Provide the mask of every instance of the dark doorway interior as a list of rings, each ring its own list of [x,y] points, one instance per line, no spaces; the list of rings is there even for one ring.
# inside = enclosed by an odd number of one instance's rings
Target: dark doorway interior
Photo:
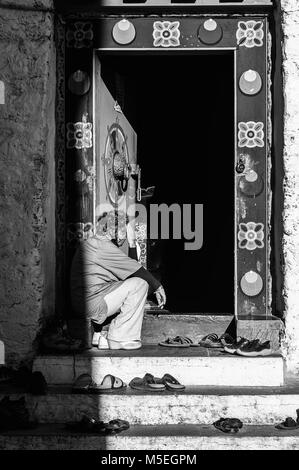
[[[126,116],[136,130],[138,137],[138,161],[142,168],[142,187],[156,186],[152,203],[204,204],[203,247],[197,251],[184,251],[184,240],[171,240],[149,241],[149,268],[161,279],[168,296],[167,308],[174,313],[191,312],[221,314],[233,314],[234,308],[234,95],[234,63],[232,54],[194,55],[143,55],[101,56],[102,76],[111,93],[119,101]]]

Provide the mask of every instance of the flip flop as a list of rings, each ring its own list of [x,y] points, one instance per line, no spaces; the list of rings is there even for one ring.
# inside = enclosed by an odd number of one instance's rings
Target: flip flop
[[[185,388],[185,386],[181,384],[180,383],[179,381],[169,374],[163,374],[165,375],[161,378],[163,379],[158,379],[156,380],[160,380],[162,384],[164,384],[166,388],[167,389],[171,391],[177,391],[184,390]]]
[[[220,419],[213,423],[214,427],[219,430],[220,430],[225,433],[237,433],[243,426],[243,425],[242,421],[237,418],[220,418]]]
[[[100,385],[95,384],[93,383],[88,387],[89,392],[94,393],[100,393],[101,391],[110,392],[108,391],[120,390],[125,389],[127,386],[121,379],[117,377],[110,374],[107,374],[103,379]]]
[[[118,433],[123,431],[129,429],[130,425],[128,421],[119,419],[115,419],[110,421],[109,422],[106,426],[106,432],[111,433]]]
[[[65,425],[66,429],[72,432],[80,433],[101,434],[115,434],[125,430],[129,428],[130,426],[128,421],[117,419],[109,421],[109,423],[105,423],[102,421],[98,421],[97,419],[91,418],[87,416],[83,416],[79,422],[70,422]]]
[[[72,388],[72,393],[98,393],[124,389],[127,386],[121,379],[110,374],[107,374],[103,379],[101,384],[98,384],[93,381],[90,374],[84,373],[79,376],[76,380]]]
[[[157,379],[151,374],[146,373],[143,378],[137,377],[133,378],[130,382],[129,384],[132,389],[140,390],[145,391],[150,391],[157,392],[165,390],[165,385],[161,383],[159,383],[159,379]]]
[[[194,343],[190,345],[193,346],[198,347],[215,348],[223,348],[223,346],[221,343],[220,337],[218,337],[218,335],[214,333],[204,336],[198,343]]]
[[[97,385],[95,384],[94,384],[90,375],[91,374],[83,373],[85,374],[81,374],[75,381],[72,387],[72,392],[75,393],[84,393],[88,392],[90,386],[93,385]]]
[[[93,418],[89,418],[88,416],[83,416],[81,420],[78,422],[70,422],[65,425],[66,429],[72,432],[81,433],[97,433],[106,434],[106,424]]]
[[[177,336],[173,338],[168,338],[164,341],[160,342],[159,345],[169,347],[178,347],[182,348],[189,347],[194,344],[193,343],[191,339],[187,337],[181,336]]]
[[[234,344],[236,340],[230,335],[227,333],[223,333],[219,338],[219,339],[221,343],[222,347],[228,347]]]

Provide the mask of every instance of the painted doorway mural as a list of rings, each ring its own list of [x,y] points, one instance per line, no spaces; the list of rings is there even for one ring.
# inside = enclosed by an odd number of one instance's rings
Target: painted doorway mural
[[[195,60],[199,54],[219,52],[232,54],[234,63],[234,149],[231,168],[234,182],[234,279],[235,295],[234,310],[237,317],[248,316],[264,316],[268,314],[268,285],[267,226],[268,222],[267,209],[267,161],[268,157],[267,134],[267,99],[268,95],[267,78],[267,47],[268,27],[266,15],[250,15],[234,17],[206,16],[197,15],[190,17],[128,17],[124,18],[108,17],[91,21],[69,21],[66,26],[65,40],[66,90],[65,168],[67,176],[72,182],[67,188],[65,218],[58,219],[58,231],[63,232],[63,226],[67,228],[64,234],[65,272],[78,238],[89,237],[94,228],[96,197],[96,172],[95,163],[97,156],[95,125],[96,120],[95,97],[95,58],[100,54],[135,54],[137,67],[139,55],[153,54],[162,55],[189,54]],[[86,91],[78,97],[67,82],[72,75],[79,71],[86,73],[90,82],[90,86],[85,85]],[[90,186],[86,189],[84,209],[74,210],[75,187],[86,185],[89,176]],[[225,266],[221,266],[219,275],[225,276]]]

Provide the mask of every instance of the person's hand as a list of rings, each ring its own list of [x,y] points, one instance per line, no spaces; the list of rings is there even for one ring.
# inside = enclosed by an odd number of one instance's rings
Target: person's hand
[[[161,286],[154,292],[157,300],[158,306],[159,308],[163,308],[166,303],[166,295],[163,287]]]
[[[135,225],[134,221],[132,221],[128,223],[126,227],[127,234],[127,238],[128,242],[130,248],[135,248],[136,246],[135,226]]]

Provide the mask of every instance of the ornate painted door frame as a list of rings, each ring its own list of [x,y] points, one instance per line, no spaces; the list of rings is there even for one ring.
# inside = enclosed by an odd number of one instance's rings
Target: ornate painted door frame
[[[95,141],[94,126],[95,120],[93,70],[95,50],[112,53],[149,54],[172,54],[188,52],[194,54],[194,61],[201,52],[228,51],[235,55],[235,151],[229,164],[235,176],[235,314],[237,318],[250,316],[259,318],[270,315],[268,297],[269,273],[268,240],[268,174],[267,169],[269,160],[268,147],[268,121],[269,115],[268,102],[268,20],[266,14],[254,15],[235,16],[208,15],[145,17],[136,16],[116,17],[103,17],[90,21],[69,20],[66,25],[65,43],[65,83],[59,83],[59,87],[65,87],[65,128],[60,127],[60,146],[58,150],[58,170],[65,171],[67,192],[64,218],[58,219],[58,235],[63,232],[62,225],[66,226],[64,251],[66,255],[66,271],[78,239],[86,238],[93,232],[95,173]],[[62,151],[62,142],[65,137],[66,148]]]

